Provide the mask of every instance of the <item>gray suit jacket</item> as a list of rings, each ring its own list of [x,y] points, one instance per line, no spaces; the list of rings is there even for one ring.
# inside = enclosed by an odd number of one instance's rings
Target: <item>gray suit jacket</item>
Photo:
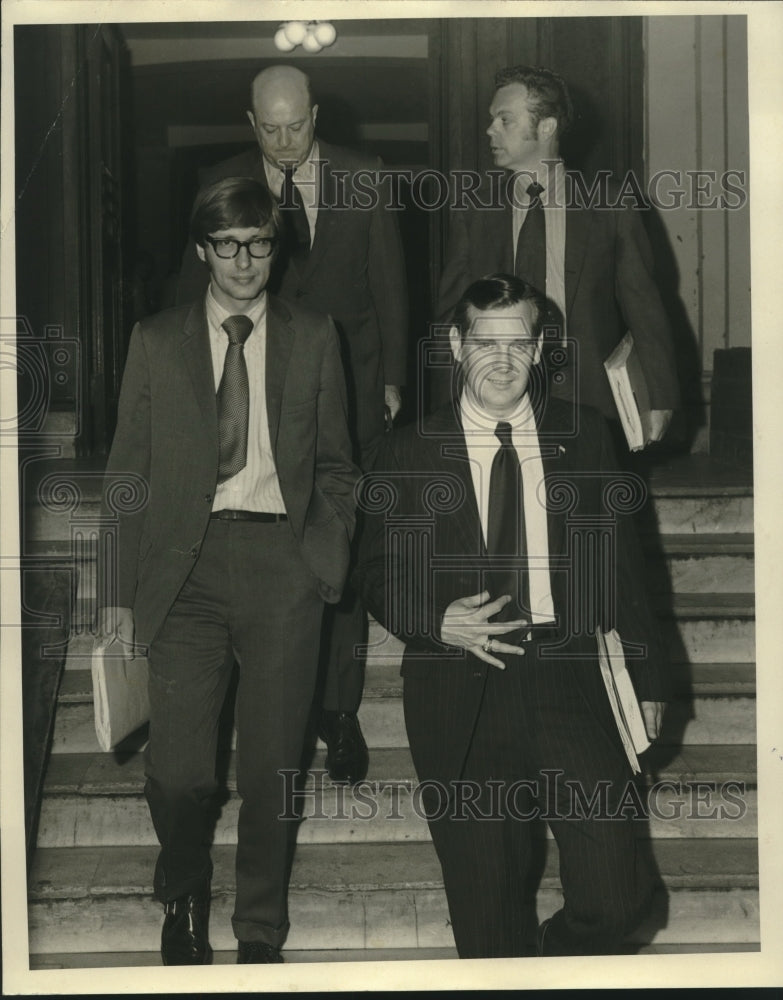
[[[574,204],[566,209],[565,286],[567,333],[577,344],[570,360],[568,389],[558,393],[594,407],[608,417],[618,417],[603,363],[627,330],[632,331],[649,387],[652,408],[673,409],[679,405],[679,387],[670,325],[654,279],[652,250],[638,211],[616,203],[618,189],[611,183],[606,186],[605,205]],[[438,316],[446,323],[457,301],[470,283],[491,272],[513,273],[512,205],[507,202],[491,207],[476,207],[451,211],[449,248],[439,288]],[[481,205],[493,204],[488,191],[482,192]]]
[[[150,643],[160,627],[192,567],[207,528],[217,479],[218,443],[216,398],[204,299],[194,304],[170,309],[140,321],[133,331],[121,389],[117,429],[107,465],[103,512],[117,530],[116,554],[104,544],[99,585],[102,603],[134,608],[137,642]],[[350,543],[355,522],[354,484],[359,473],[352,461],[347,426],[345,388],[335,329],[327,318],[269,296],[267,314],[266,391],[270,435],[285,508],[305,561],[317,578],[324,601],[338,601],[347,571]],[[123,482],[136,484],[123,493]]]

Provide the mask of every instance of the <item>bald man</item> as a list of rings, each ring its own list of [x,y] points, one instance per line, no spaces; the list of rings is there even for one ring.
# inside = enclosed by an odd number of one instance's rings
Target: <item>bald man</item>
[[[318,106],[313,101],[309,78],[295,67],[275,65],[259,72],[253,80],[248,117],[259,147],[203,171],[199,178],[202,186],[231,175],[249,175],[265,183],[280,200],[289,221],[288,249],[273,284],[282,298],[331,315],[341,336],[349,398],[349,418],[357,463],[365,472],[372,468],[387,421],[395,418],[401,406],[400,388],[406,377],[408,308],[404,259],[395,212],[387,207],[379,176],[382,161],[320,141],[315,134]],[[348,588],[341,603],[327,613],[324,629],[325,677],[320,733],[327,745],[327,768],[333,781],[354,783],[366,777],[369,756],[357,717],[363,687],[364,665],[354,648],[365,641],[366,615],[355,593]],[[207,273],[191,242],[185,249],[176,298],[181,303],[196,299],[206,286]],[[361,177],[362,197],[353,198]]]

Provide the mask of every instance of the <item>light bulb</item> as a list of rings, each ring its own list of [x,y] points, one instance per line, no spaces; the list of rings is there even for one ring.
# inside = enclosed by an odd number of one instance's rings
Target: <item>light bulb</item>
[[[292,47],[303,43],[307,34],[307,25],[301,21],[291,21],[283,26],[284,33],[288,41],[291,43]]]
[[[307,33],[301,44],[302,44],[302,48],[311,53],[316,53],[322,50],[322,46],[316,37],[315,34]]]
[[[336,38],[337,32],[333,25],[328,22],[319,22],[316,26],[313,32],[314,36],[323,47],[327,47],[333,44]]]
[[[289,41],[283,28],[282,27],[274,34],[274,45],[279,51],[286,52],[292,51],[296,46]]]

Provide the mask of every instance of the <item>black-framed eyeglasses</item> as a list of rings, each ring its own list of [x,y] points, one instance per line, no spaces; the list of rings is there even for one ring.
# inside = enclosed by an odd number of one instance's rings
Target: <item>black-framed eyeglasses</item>
[[[240,241],[233,238],[217,238],[206,235],[204,239],[212,246],[216,255],[223,259],[231,259],[237,256],[242,247],[247,248],[249,255],[255,259],[262,259],[267,258],[271,255],[279,237],[257,237],[248,241]]]

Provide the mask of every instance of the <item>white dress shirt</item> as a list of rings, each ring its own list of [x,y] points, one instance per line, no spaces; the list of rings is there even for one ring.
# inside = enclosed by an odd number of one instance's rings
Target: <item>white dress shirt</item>
[[[535,178],[544,189],[540,195],[544,210],[546,238],[546,289],[541,289],[559,308],[563,317],[563,339],[567,335],[565,323],[566,312],[565,305],[566,185],[565,168],[562,160],[546,160],[544,173]],[[528,211],[529,197],[526,190],[532,179],[529,172],[520,172],[515,181],[515,191],[512,209],[512,228],[514,255],[515,259],[519,233]]]
[[[227,508],[274,513],[286,513],[280,488],[270,439],[266,400],[266,292],[247,314],[254,324],[253,329],[244,346],[249,386],[249,410],[247,460],[245,467],[234,476],[217,486],[212,509],[216,511]],[[213,368],[215,392],[219,387],[229,341],[226,333],[221,324],[231,314],[215,300],[210,287],[206,295],[206,308]]]
[[[529,562],[529,591],[533,624],[555,621],[551,589],[547,513],[539,498],[546,496],[543,486],[544,472],[535,420],[529,397],[526,393],[513,413],[501,418],[486,413],[465,391],[461,398],[461,416],[474,488],[485,544],[487,536],[490,479],[493,460],[501,445],[495,434],[496,425],[502,420],[512,424],[512,441],[518,456],[522,472],[524,515],[526,534],[526,550]]]
[[[310,232],[310,242],[311,248],[314,238],[318,212],[320,189],[319,147],[317,140],[314,141],[307,159],[297,166],[294,171],[293,178],[294,183],[301,194]],[[268,185],[271,192],[280,200],[284,178],[284,172],[263,157],[263,162]]]

